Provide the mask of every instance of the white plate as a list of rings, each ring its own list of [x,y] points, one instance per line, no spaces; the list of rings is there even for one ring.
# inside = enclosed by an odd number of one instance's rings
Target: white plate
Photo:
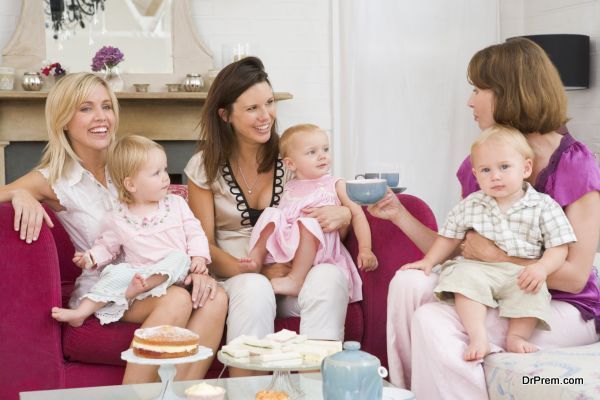
[[[383,390],[383,395],[382,400],[415,400],[415,397],[413,393],[407,390],[398,388],[384,387]]]
[[[232,357],[218,350],[217,355],[218,360],[225,365],[245,369],[261,371],[301,371],[320,370],[321,365],[320,362],[303,360],[301,364],[297,364],[287,365],[283,364],[275,366],[269,365],[264,362],[258,360],[258,357],[254,356],[238,359]]]
[[[162,359],[157,359],[145,358],[139,357],[133,354],[133,350],[131,348],[121,353],[121,357],[123,360],[137,364],[150,365],[162,365],[177,364],[194,362],[209,358],[213,355],[212,349],[201,346],[200,345],[197,353],[191,356],[174,358]]]

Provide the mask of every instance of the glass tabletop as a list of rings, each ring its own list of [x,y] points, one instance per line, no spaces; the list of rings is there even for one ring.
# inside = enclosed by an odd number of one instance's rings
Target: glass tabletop
[[[23,392],[19,395],[21,400],[101,400],[112,399],[145,400],[153,399],[160,393],[161,383],[145,384],[110,386],[28,392]],[[203,382],[213,385],[223,387],[226,391],[226,400],[254,400],[256,393],[268,386],[272,379],[271,375],[249,377],[214,379],[174,382],[173,386],[174,392],[181,396],[185,396],[185,390],[194,385]],[[322,400],[321,386],[321,373],[303,373],[301,374],[292,374],[291,378],[301,387],[308,399]]]
[[[149,400],[154,398],[159,394],[161,387],[160,383],[126,385],[54,390],[27,392],[20,393],[20,400],[97,400],[116,399],[139,400]],[[181,396],[185,396],[185,390],[194,385],[203,382],[213,385],[223,387],[226,391],[226,400],[254,400],[257,392],[264,389],[273,378],[269,375],[251,377],[212,379],[175,382],[173,386],[176,393]],[[290,376],[304,392],[307,400],[322,400],[322,378],[320,373],[298,373]],[[410,394],[410,392],[395,388],[388,382],[384,380],[384,400],[398,399],[407,400],[412,399],[412,396],[403,397],[397,397],[396,391],[405,394]]]

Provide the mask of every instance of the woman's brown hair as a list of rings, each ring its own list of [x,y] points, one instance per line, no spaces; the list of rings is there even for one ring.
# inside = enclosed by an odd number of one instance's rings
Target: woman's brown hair
[[[237,144],[235,133],[231,124],[223,120],[219,114],[219,109],[225,109],[229,116],[233,110],[233,104],[241,94],[256,84],[266,82],[271,85],[261,60],[255,57],[246,57],[223,68],[216,77],[209,90],[206,101],[203,107],[200,125],[200,139],[198,147],[203,153],[203,161],[208,183],[212,183],[216,178],[220,167],[227,162],[232,153],[236,150]],[[279,137],[277,133],[275,120],[271,129],[270,139],[262,145],[256,159],[259,164],[258,173],[266,172],[275,165],[278,155]]]
[[[511,126],[524,133],[532,133],[537,132],[542,134],[555,131],[567,122],[567,101],[565,91],[558,72],[542,48],[527,38],[513,38],[504,43],[490,46],[479,51],[472,58],[468,67],[468,79],[471,84],[480,89],[491,89],[495,95],[494,116],[495,123]]]

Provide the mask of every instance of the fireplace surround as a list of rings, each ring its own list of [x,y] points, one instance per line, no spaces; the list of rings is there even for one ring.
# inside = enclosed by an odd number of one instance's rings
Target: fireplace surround
[[[202,105],[206,98],[207,92],[154,92],[144,93],[122,92],[117,94],[120,107],[120,120],[118,136],[136,134],[145,136],[157,141],[196,141],[198,137],[198,126],[200,119]],[[44,116],[44,106],[48,92],[0,91],[0,185],[5,184],[5,169],[11,166],[5,166],[4,151],[6,146],[13,142],[38,142],[47,140]],[[275,100],[281,100],[292,99],[292,94],[285,92],[275,92]]]

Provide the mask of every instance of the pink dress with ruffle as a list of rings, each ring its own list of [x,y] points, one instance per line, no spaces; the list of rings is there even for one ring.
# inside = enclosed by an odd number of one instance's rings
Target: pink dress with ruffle
[[[362,300],[362,282],[352,257],[342,243],[338,232],[324,233],[316,219],[304,216],[303,209],[328,205],[337,205],[341,204],[336,192],[335,185],[339,178],[326,175],[320,178],[312,180],[304,180],[294,179],[287,182],[278,208],[269,207],[264,210],[252,231],[250,242],[250,250],[254,247],[262,232],[268,224],[274,223],[275,229],[266,242],[268,254],[265,263],[289,263],[294,257],[299,244],[299,223],[303,224],[308,231],[317,238],[320,244],[313,264],[329,263],[338,266],[343,272],[347,279],[351,302]]]

